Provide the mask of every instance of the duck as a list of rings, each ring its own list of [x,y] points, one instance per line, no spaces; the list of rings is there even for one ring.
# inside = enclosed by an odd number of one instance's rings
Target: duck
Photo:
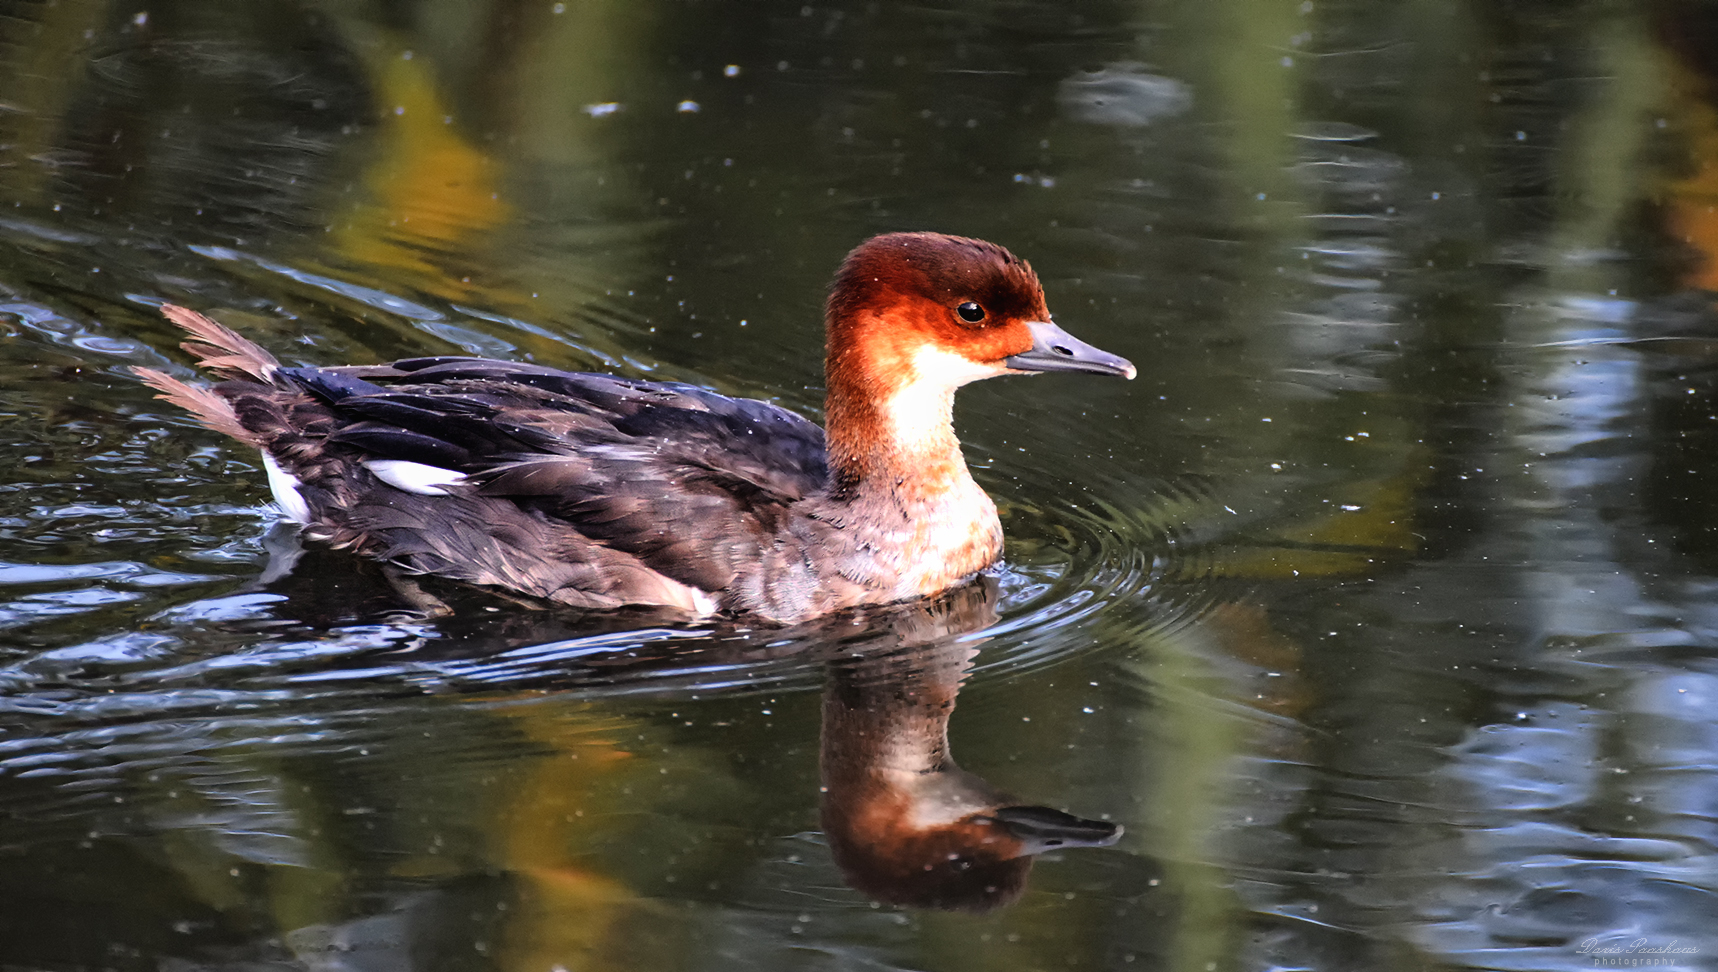
[[[154,368],[135,368],[138,378],[204,426],[259,451],[274,501],[307,539],[384,561],[409,574],[435,575],[555,604],[602,610],[637,605],[788,626],[854,607],[925,598],[961,584],[998,562],[1003,538],[996,506],[971,477],[952,424],[953,394],[971,381],[1006,375],[1065,371],[1135,378],[1131,362],[1079,340],[1053,322],[1040,281],[1028,263],[993,242],[929,232],[900,232],[868,238],[843,259],[826,300],[825,427],[770,402],[722,395],[696,385],[566,371],[530,363],[457,356],[414,357],[375,365],[287,366],[245,337],[194,310],[166,302],[160,311],[190,336],[181,345],[217,383],[186,381]]]

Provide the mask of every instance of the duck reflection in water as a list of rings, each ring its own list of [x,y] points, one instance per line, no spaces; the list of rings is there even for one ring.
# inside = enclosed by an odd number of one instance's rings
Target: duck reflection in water
[[[517,653],[548,645],[596,644],[646,620],[638,615],[513,609],[496,615],[470,603],[436,618],[439,635],[411,654],[419,662],[431,661],[457,685],[493,690],[500,672],[512,688],[567,692],[621,690],[643,678],[705,692],[694,673],[717,670],[726,684],[747,684],[806,664],[822,666],[825,676],[821,712],[821,824],[834,860],[851,886],[879,901],[900,906],[983,911],[1010,904],[1024,893],[1035,855],[1048,851],[1113,845],[1123,835],[1121,826],[1021,802],[954,762],[947,732],[962,684],[986,638],[976,635],[996,622],[1000,589],[994,578],[983,575],[937,598],[853,611],[784,629],[713,629],[704,637],[631,642],[623,650],[586,653],[530,673],[516,666]],[[317,615],[333,604],[363,604],[370,611],[394,616],[420,607],[425,591],[399,589],[397,577],[352,571],[352,560],[307,569],[296,552],[273,560],[259,587],[284,598],[275,615]]]
[[[821,735],[822,826],[837,864],[852,887],[885,902],[908,906],[983,911],[1013,902],[1023,893],[1035,854],[1064,848],[1109,846],[1119,840],[1123,829],[1114,823],[1080,818],[1049,807],[1025,805],[955,763],[949,747],[948,726],[962,681],[982,641],[958,637],[993,622],[997,587],[988,577],[898,614],[888,632],[898,644],[853,653],[830,664],[823,698]]]

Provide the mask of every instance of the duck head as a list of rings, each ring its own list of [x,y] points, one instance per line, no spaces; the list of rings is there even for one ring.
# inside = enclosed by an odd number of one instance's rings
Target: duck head
[[[971,381],[1002,375],[1062,371],[1136,377],[1133,364],[1071,336],[1052,321],[1040,283],[1028,263],[998,245],[975,239],[920,232],[885,234],[866,241],[848,255],[836,277],[826,307],[828,407],[832,454],[839,464],[848,448],[860,452],[860,441],[886,441],[907,452],[923,439],[933,446],[946,445],[953,390]],[[863,430],[844,437],[846,429]]]
[[[866,241],[848,255],[835,280],[827,305],[828,369],[832,375],[859,373],[890,383],[933,381],[955,387],[980,378],[1050,371],[1075,371],[1135,378],[1136,370],[1129,361],[1080,341],[1053,323],[1040,282],[1029,264],[999,245],[975,239],[920,232],[885,234]]]

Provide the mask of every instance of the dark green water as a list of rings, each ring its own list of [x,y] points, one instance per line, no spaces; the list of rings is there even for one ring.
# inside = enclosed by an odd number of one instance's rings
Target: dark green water
[[[817,4],[616,0],[112,2],[0,0],[0,624],[0,970],[1164,969],[1718,968],[1718,174],[1718,7],[1690,1],[1480,3],[1245,0]],[[1137,382],[1063,376],[991,381],[962,391],[956,417],[974,473],[1003,509],[1008,564],[978,601],[828,630],[750,631],[538,610],[480,592],[430,585],[456,613],[427,619],[372,564],[298,545],[270,507],[258,458],[153,399],[130,366],[190,371],[160,301],[204,309],[291,362],[327,364],[463,352],[693,382],[818,413],[823,286],[843,254],[868,234],[927,228],[995,239],[1035,263],[1061,325],[1140,366]],[[1126,826],[1119,845],[1046,854],[1017,903],[978,913],[883,905],[846,884],[819,825],[819,727],[830,663],[904,647],[924,682],[947,688],[972,656],[949,735],[962,766],[1025,799]]]

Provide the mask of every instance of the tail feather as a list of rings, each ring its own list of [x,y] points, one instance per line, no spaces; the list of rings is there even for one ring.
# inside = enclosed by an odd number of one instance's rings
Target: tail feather
[[[201,314],[179,305],[163,304],[161,310],[164,316],[188,332],[193,337],[180,346],[198,358],[200,366],[222,376],[231,378],[245,376],[270,384],[281,364],[269,352],[228,328]]]
[[[156,370],[143,367],[136,367],[132,370],[141,380],[161,393],[155,397],[179,406],[189,412],[204,426],[260,448],[262,443],[258,435],[244,427],[231,403],[209,386],[188,384]]]

